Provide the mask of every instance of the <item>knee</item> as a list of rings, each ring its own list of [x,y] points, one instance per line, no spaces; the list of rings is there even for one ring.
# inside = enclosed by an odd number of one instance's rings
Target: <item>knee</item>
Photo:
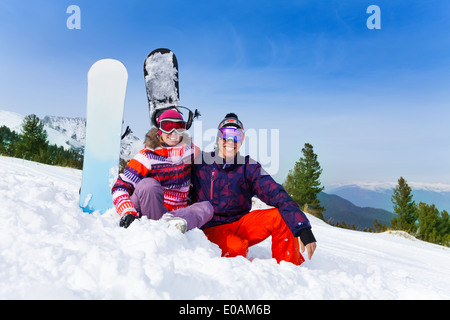
[[[145,178],[139,182],[136,186],[134,193],[139,196],[146,195],[151,195],[164,197],[164,192],[162,187],[160,183],[156,180],[152,178]]]
[[[270,209],[266,209],[266,213],[265,214],[268,218],[272,220],[274,225],[284,221],[278,209],[276,208],[272,208]]]
[[[210,202],[208,201],[204,201],[199,204],[202,206],[202,207],[206,221],[207,221],[211,220],[214,214],[214,208]]]
[[[288,226],[285,221],[281,215],[281,214],[277,208],[272,208],[270,209],[266,209],[264,214],[265,220],[266,218],[265,223],[272,231],[283,232],[287,229],[288,229]]]
[[[188,207],[190,209],[190,213],[196,218],[197,226],[200,227],[207,223],[207,222],[211,220],[214,214],[214,209],[210,202],[208,201],[204,201],[196,203]]]
[[[227,245],[222,250],[222,256],[227,257],[231,257],[242,256],[246,257],[248,253],[249,241],[247,240],[242,239],[235,237],[237,238],[231,238],[227,239]]]
[[[226,225],[221,225],[223,226],[214,227],[203,230],[205,234],[210,241],[218,245],[222,252],[222,257],[231,257],[242,256],[246,257],[248,253],[249,241],[241,238],[236,235],[230,230],[226,229]]]

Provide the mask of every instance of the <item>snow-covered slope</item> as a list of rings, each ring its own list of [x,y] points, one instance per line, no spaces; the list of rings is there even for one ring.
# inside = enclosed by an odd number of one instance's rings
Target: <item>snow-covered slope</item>
[[[284,262],[278,265],[270,256],[270,239],[252,248],[249,256],[261,258],[252,262],[242,257],[221,259],[218,247],[207,240],[202,231],[195,229],[183,234],[159,221],[137,220],[127,229],[120,228],[118,215],[112,210],[103,216],[85,214],[78,206],[78,194],[82,171],[45,165],[0,156],[0,299],[198,299],[446,299],[450,299],[450,249],[409,238],[400,233],[371,234],[332,227],[309,215],[318,244],[314,257],[299,267]]]
[[[5,126],[16,132],[20,132],[22,127],[22,123],[24,118],[25,117],[15,112],[11,112],[0,110],[0,126]]]

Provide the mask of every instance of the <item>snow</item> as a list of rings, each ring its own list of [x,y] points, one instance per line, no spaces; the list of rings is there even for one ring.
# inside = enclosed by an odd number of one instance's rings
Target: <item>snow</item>
[[[12,112],[0,110],[0,126],[5,126],[18,133],[21,132],[22,128],[22,124],[24,119],[24,116],[14,112]]]
[[[176,101],[178,101],[178,93],[174,84],[178,79],[178,73],[177,68],[174,67],[173,62],[173,53],[163,53],[157,52],[146,57],[145,67],[147,74],[145,77],[146,87],[152,90],[147,92],[150,100],[155,101],[159,100],[166,101],[172,104]]]
[[[127,229],[120,228],[118,215],[112,209],[103,215],[83,213],[78,206],[78,194],[81,181],[81,170],[49,166],[12,158],[0,157],[0,293],[0,299],[450,299],[450,249],[417,240],[400,232],[375,234],[335,228],[309,215],[318,244],[316,254],[299,267],[283,262],[279,265],[270,257],[270,239],[250,249],[249,258],[256,257],[252,262],[245,258],[221,258],[219,248],[207,240],[202,231],[195,229],[183,234],[161,221],[137,220]],[[256,203],[260,207],[265,205]]]
[[[57,116],[45,116],[42,120],[44,124],[46,130],[48,134],[48,139],[50,142],[50,144],[55,144],[59,146],[63,146],[66,150],[72,148],[76,150],[84,149],[85,142],[86,120],[83,118],[78,117],[78,118],[63,117]]]

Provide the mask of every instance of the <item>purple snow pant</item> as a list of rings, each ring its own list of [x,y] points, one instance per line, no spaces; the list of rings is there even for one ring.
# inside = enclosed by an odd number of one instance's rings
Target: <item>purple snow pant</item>
[[[163,205],[164,201],[164,194],[163,189],[159,182],[152,178],[145,178],[137,184],[133,194],[130,198],[135,208],[138,212],[140,217],[145,216],[150,219],[159,220],[163,215],[170,211]],[[191,205],[187,207],[175,210],[170,212],[174,217],[179,217],[185,219],[187,223],[187,230],[190,230],[194,228],[199,228],[211,219],[213,215],[213,206],[207,201],[203,201]]]

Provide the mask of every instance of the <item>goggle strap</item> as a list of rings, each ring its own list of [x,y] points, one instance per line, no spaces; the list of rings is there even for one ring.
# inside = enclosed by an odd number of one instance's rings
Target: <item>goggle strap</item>
[[[182,119],[174,118],[166,118],[162,119],[159,123],[166,121],[175,122],[186,122]]]

